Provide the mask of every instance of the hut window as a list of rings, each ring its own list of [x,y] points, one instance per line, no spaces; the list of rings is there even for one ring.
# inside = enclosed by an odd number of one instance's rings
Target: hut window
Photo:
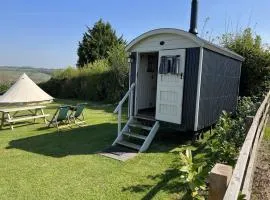
[[[162,55],[160,64],[159,69],[159,73],[162,74],[169,74],[167,73],[174,74],[180,74],[180,63],[181,59],[180,55],[176,55],[178,56],[163,56]]]

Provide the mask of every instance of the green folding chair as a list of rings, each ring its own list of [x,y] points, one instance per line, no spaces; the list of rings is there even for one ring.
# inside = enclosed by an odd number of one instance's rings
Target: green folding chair
[[[76,125],[80,126],[81,124],[85,125],[86,124],[85,119],[83,112],[85,107],[86,107],[87,103],[82,103],[78,104],[71,109],[73,110],[69,117],[69,119],[73,121]]]
[[[59,131],[59,126],[60,124],[64,124],[69,126],[70,125],[69,112],[71,108],[71,106],[67,105],[62,105],[64,106],[60,106],[56,111],[48,125],[49,128],[52,124],[55,128],[56,126],[58,131]]]

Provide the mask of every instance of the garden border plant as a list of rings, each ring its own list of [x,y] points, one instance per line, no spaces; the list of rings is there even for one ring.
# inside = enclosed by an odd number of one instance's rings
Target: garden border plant
[[[255,115],[258,105],[259,104],[255,103],[256,98],[247,97],[243,97],[238,99],[238,106],[235,113],[228,113],[224,111],[220,117],[213,130],[213,135],[207,137],[203,143],[199,141],[197,146],[194,150],[188,147],[180,152],[179,161],[180,165],[178,167],[181,173],[180,180],[184,183],[186,190],[185,199],[204,199],[208,195],[205,191],[205,185],[209,173],[216,163],[220,163],[235,166],[241,147],[244,142],[249,127],[246,126],[246,117]]]

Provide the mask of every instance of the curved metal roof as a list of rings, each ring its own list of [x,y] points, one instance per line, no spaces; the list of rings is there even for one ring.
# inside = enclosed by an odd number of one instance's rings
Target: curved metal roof
[[[126,50],[129,51],[133,46],[147,38],[155,35],[167,33],[171,34],[175,34],[183,37],[193,41],[194,42],[199,46],[213,51],[238,60],[243,61],[244,61],[244,58],[240,55],[230,50],[219,46],[205,40],[188,32],[184,31],[180,29],[168,28],[159,28],[161,29],[156,29],[146,32],[134,39],[127,45]]]

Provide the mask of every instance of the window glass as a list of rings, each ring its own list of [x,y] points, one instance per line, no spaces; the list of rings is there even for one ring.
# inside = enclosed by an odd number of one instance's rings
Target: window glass
[[[180,74],[180,68],[181,58],[178,54],[177,56],[162,56],[159,68],[159,73],[162,74],[169,74],[167,73],[174,74]]]

